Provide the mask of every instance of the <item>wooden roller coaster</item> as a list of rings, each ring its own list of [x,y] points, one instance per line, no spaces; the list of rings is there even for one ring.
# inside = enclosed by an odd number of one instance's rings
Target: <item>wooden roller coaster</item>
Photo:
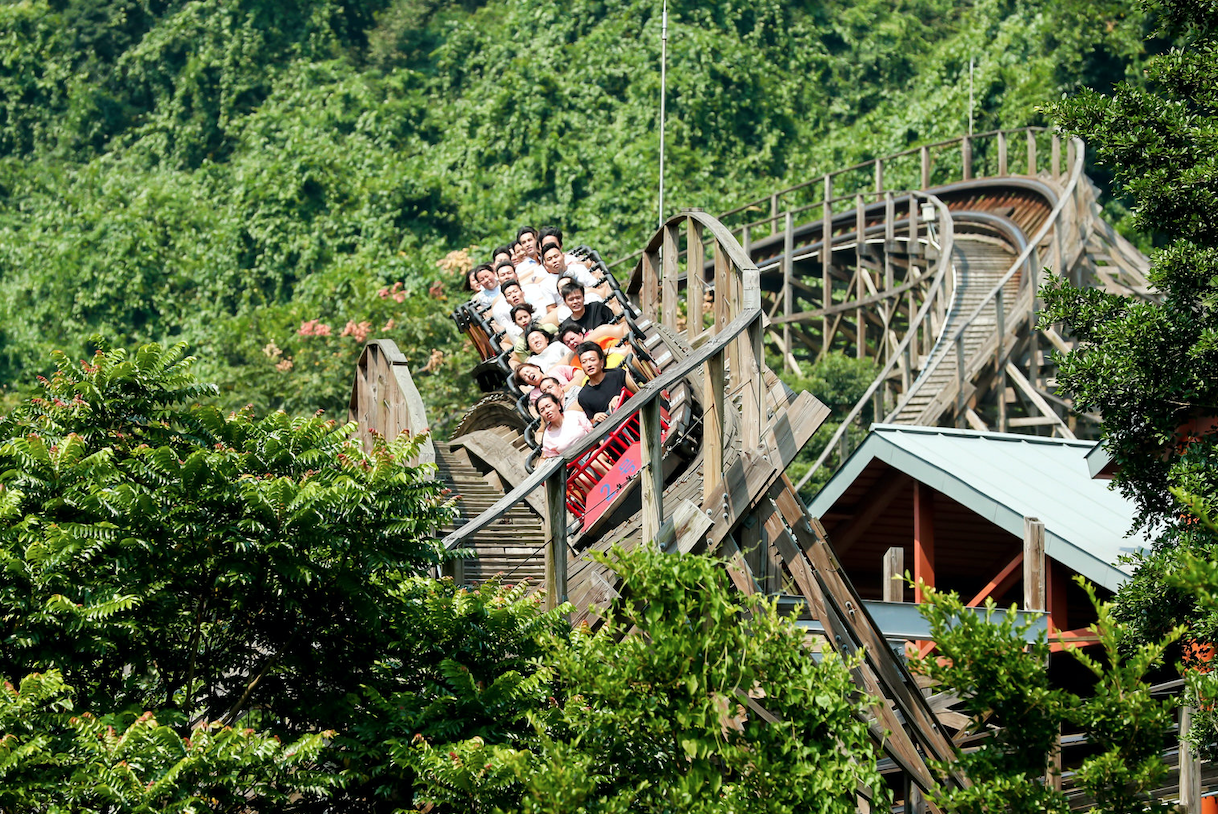
[[[654,365],[652,378],[618,410],[559,458],[537,460],[531,423],[519,394],[506,391],[496,344],[483,323],[467,313],[458,320],[484,354],[479,380],[490,393],[466,415],[454,437],[429,449],[461,512],[443,544],[471,554],[450,573],[461,581],[529,579],[544,590],[548,606],[571,602],[573,623],[591,623],[619,589],[613,573],[589,557],[589,552],[653,541],[667,550],[717,554],[740,592],[775,594],[835,651],[864,655],[853,675],[860,689],[875,699],[872,729],[897,799],[909,807],[937,785],[968,783],[958,774],[932,772],[930,761],[950,761],[965,724],[948,711],[951,702],[925,694],[840,568],[822,525],[810,515],[784,471],[830,413],[811,393],[792,393],[766,363],[766,352],[796,370],[834,350],[874,359],[879,373],[816,461],[818,467],[845,459],[845,428],[866,410],[883,421],[1084,437],[1094,435],[1098,416],[1077,413],[1055,390],[1053,362],[1046,349],[1070,350],[1070,339],[1051,328],[1037,329],[1037,287],[1045,273],[1137,297],[1148,297],[1147,262],[1100,217],[1094,188],[1083,173],[1083,145],[1046,130],[1032,128],[967,137],[920,148],[819,177],[716,217],[691,209],[670,218],[636,255],[607,268],[621,284],[616,294],[637,328],[637,352]],[[390,437],[428,426],[401,356],[389,341],[368,345],[353,388],[351,418]],[[633,472],[618,474],[593,522],[585,522],[592,491],[583,486],[573,501],[574,470],[632,425]],[[860,808],[868,809],[873,790],[859,789]]]

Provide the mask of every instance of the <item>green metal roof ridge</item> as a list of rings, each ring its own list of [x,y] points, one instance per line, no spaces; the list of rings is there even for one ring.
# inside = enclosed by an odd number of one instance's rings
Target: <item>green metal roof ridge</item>
[[[1055,446],[1071,446],[1083,449],[1090,449],[1096,446],[1096,442],[1074,439],[1074,440],[1022,434],[942,427],[873,423],[868,432],[893,431],[912,434],[927,434],[982,438],[996,441],[1030,443],[1037,443]]]

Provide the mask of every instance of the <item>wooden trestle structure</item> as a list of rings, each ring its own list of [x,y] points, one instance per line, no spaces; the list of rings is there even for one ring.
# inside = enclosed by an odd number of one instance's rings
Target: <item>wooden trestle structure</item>
[[[807,510],[784,471],[828,416],[828,409],[810,393],[793,394],[766,364],[767,347],[790,370],[836,349],[876,360],[879,374],[817,463],[843,452],[844,428],[869,405],[876,420],[1045,433],[1071,438],[1089,433],[1098,416],[1077,415],[1055,391],[1048,349],[1069,350],[1070,340],[1052,329],[1036,330],[1036,294],[1041,268],[1079,284],[1147,297],[1146,261],[1099,217],[1094,190],[1083,173],[1083,144],[1063,141],[1052,131],[1031,129],[977,135],[916,149],[811,180],[717,217],[692,209],[669,219],[650,239],[622,284],[641,312],[638,321],[668,349],[660,375],[567,453],[525,472],[520,430],[504,410],[464,425],[462,436],[435,444],[436,464],[457,495],[462,522],[443,539],[449,549],[468,549],[495,566],[456,575],[473,582],[499,570],[508,578],[538,575],[549,606],[572,603],[571,622],[597,624],[596,610],[616,596],[615,574],[589,558],[589,551],[654,542],[670,551],[709,552],[721,558],[738,591],[778,595],[786,607],[803,604],[806,624],[823,633],[822,646],[849,656],[864,653],[853,673],[858,689],[874,700],[871,727],[898,803],[911,812],[935,786],[968,782],[956,773],[936,774],[927,761],[950,761],[967,722],[949,709],[952,698],[929,695],[915,680],[840,567],[825,529]],[[635,414],[641,418],[642,457],[629,518],[591,535],[578,534],[565,506],[567,463],[584,455]],[[369,346],[352,394],[351,418],[388,435],[427,428],[397,370],[397,349],[383,341]],[[692,462],[666,474],[661,452],[662,395],[683,380],[692,393],[702,446]],[[869,810],[872,790],[859,788],[860,809]],[[1021,174],[1011,172],[1017,143]]]

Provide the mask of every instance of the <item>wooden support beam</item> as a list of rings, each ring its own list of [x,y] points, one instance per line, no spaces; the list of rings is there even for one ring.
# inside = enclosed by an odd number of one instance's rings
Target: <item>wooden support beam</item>
[[[662,524],[660,533],[656,538],[657,546],[667,552],[689,553],[703,541],[707,532],[713,524],[697,504],[687,499],[678,503],[671,516]]]
[[[770,422],[764,441],[765,451],[746,449],[723,475],[719,484],[703,501],[702,508],[711,513],[714,525],[708,535],[708,546],[712,552],[780,476],[811,436],[829,416],[829,409],[809,393],[803,391],[789,407]]]
[[[1051,419],[1064,438],[1075,440],[1075,435],[1061,419],[1048,403],[1033,386],[1014,363],[1008,362],[1005,367],[1007,373],[1018,387],[1044,416]],[[1016,421],[1012,419],[1009,423],[1014,426]]]
[[[915,482],[913,518],[915,602],[920,603],[924,600],[922,585],[933,588],[935,584],[934,502],[934,490],[920,482]]]
[[[882,583],[883,587],[883,601],[890,602],[904,602],[904,549],[898,546],[889,548],[884,555]]]
[[[869,663],[863,663],[851,673],[862,690],[875,700],[874,711],[881,726],[879,734],[873,731],[873,737],[877,737],[883,750],[922,788],[929,788],[934,784],[933,776],[901,722],[881,686]],[[834,649],[848,657],[854,655],[858,649],[845,622],[835,608],[829,603],[813,569],[789,533],[784,533],[776,539],[779,550],[800,592],[808,602],[810,614],[821,622]]]
[[[850,629],[837,628],[847,636],[856,637],[859,645],[864,648],[868,663],[883,682],[887,696],[892,699],[911,728],[911,734],[931,758],[949,762],[954,756],[950,738],[930,709],[904,665],[894,657],[878,627],[868,613],[860,597],[843,577],[823,529],[797,500],[792,483],[784,476],[781,490],[777,485],[775,502],[787,523],[791,527],[802,550],[813,566],[815,577],[821,587],[827,620],[850,618]],[[967,783],[959,773],[949,770],[948,780],[962,786]]]
[[[1046,593],[1044,543],[1044,523],[1033,517],[1024,517],[1023,579],[1024,587],[1024,609],[1042,611],[1046,609]]]
[[[1001,596],[1021,575],[1018,570],[1025,560],[1025,555],[1021,552],[1011,561],[993,578],[967,603],[967,607],[978,607],[988,598]]]
[[[730,535],[719,542],[718,549],[719,556],[725,561],[725,567],[729,577],[738,590],[747,595],[751,595],[761,592],[761,588],[748,564],[746,558]]]

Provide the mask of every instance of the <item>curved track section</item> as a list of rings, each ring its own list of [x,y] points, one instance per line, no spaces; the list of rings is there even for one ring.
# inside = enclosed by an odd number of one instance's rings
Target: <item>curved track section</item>
[[[1060,328],[1037,329],[1037,291],[1046,274],[1065,278],[1078,287],[1094,287],[1139,298],[1152,296],[1146,277],[1149,263],[1102,218],[1094,187],[1083,173],[1083,144],[1039,127],[968,136],[914,149],[821,176],[744,205],[720,217],[759,268],[764,308],[769,318],[765,345],[788,373],[801,374],[832,351],[873,362],[877,375],[861,400],[843,417],[841,426],[801,485],[821,466],[835,467],[846,454],[847,427],[879,421],[1089,438],[1097,437],[1099,416],[1077,412],[1057,390],[1053,351],[1068,352],[1075,344]],[[699,262],[696,251],[682,285],[717,300],[712,259]],[[944,252],[950,260],[950,272],[938,287],[932,270]],[[646,301],[641,264],[626,289]],[[933,209],[937,201],[948,210],[946,219]],[[950,246],[943,240],[949,228],[955,236]]]

